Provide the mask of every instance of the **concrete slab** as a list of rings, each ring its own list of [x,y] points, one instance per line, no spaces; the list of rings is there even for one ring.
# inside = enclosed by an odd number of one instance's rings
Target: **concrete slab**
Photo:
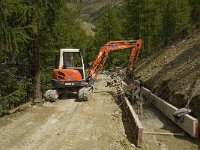
[[[129,101],[126,97],[123,97],[124,101],[123,104],[124,108],[126,111],[127,114],[128,112],[129,117],[132,127],[133,131],[134,131],[133,133],[136,140],[136,145],[137,147],[141,147],[142,140],[143,128],[141,123],[138,117],[138,115],[137,115],[132,107],[132,106]]]
[[[183,116],[183,118],[177,120],[177,119],[173,117],[173,114],[178,108],[168,103],[162,99],[158,97],[152,93],[151,92],[151,91],[145,88],[142,88],[143,95],[151,101],[154,106],[158,109],[166,116],[170,119],[177,125],[180,127],[191,136],[195,138],[198,138],[198,120],[190,115],[186,114],[188,115]]]

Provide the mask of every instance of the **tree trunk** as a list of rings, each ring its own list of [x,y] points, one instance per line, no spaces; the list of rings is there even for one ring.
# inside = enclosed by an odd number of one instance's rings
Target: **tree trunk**
[[[36,16],[36,12],[35,7],[34,8],[32,13],[33,29],[33,47],[32,45],[33,51],[33,66],[34,70],[33,73],[34,89],[34,96],[33,103],[40,103],[42,100],[41,86],[40,81],[40,71],[39,54],[39,50],[38,33],[38,25]],[[32,1],[33,6],[35,6],[35,1],[34,0]]]

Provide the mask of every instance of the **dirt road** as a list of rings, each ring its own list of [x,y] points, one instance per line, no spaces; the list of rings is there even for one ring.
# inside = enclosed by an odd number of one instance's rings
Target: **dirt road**
[[[93,96],[86,102],[76,102],[75,97],[73,96],[58,101],[54,103],[50,103],[46,102],[43,106],[30,108],[25,111],[9,116],[0,119],[0,149],[5,150],[29,150],[33,149],[44,150],[55,150],[59,149],[68,150],[112,150],[131,149],[133,148],[126,138],[121,116],[121,111],[112,98],[111,89],[105,86],[105,83],[108,77],[100,75],[99,79],[95,85]]]
[[[8,116],[6,116],[0,119],[0,150],[129,150],[133,149],[144,150],[177,150],[181,149],[188,150],[192,149],[196,150],[200,148],[199,143],[200,141],[194,141],[187,136],[185,137],[178,137],[159,135],[144,134],[143,139],[142,148],[135,148],[131,138],[132,133],[126,124],[128,123],[126,116],[122,115],[122,111],[113,99],[112,93],[113,93],[112,89],[108,87],[105,87],[108,77],[104,75],[100,75],[99,78],[94,87],[94,92],[92,97],[87,102],[77,102],[75,95],[69,95],[54,103],[45,102],[43,106],[34,106],[24,111]],[[144,117],[142,120],[144,131],[163,132],[183,132],[178,128],[158,111],[150,107],[144,108]]]

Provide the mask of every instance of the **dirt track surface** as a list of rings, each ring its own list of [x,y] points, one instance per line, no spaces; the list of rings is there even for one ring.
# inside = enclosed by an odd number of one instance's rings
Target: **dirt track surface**
[[[71,98],[60,100],[54,103],[50,103],[46,102],[43,106],[35,107],[30,108],[23,112],[1,118],[0,123],[0,149],[5,150],[29,150],[33,149],[44,150],[61,150],[59,149],[68,150],[112,150],[132,149],[131,145],[128,141],[126,137],[122,121],[121,115],[121,111],[115,102],[112,98],[111,92],[112,92],[110,88],[105,87],[106,83],[106,76],[100,76],[98,81],[94,88],[94,93],[90,100],[86,102],[78,102],[73,98]]]
[[[34,106],[24,111],[8,116],[6,116],[0,119],[0,150],[76,150],[130,150],[134,149],[143,150],[177,150],[181,149],[188,150],[199,149],[198,142],[187,137],[176,137],[161,135],[150,135],[144,134],[143,139],[142,148],[135,148],[134,144],[132,144],[133,140],[132,133],[129,129],[128,125],[127,117],[123,115],[121,110],[114,100],[112,95],[114,90],[105,86],[108,79],[108,77],[104,75],[100,75],[98,80],[94,87],[94,92],[92,97],[87,102],[77,102],[74,94],[54,103],[45,102],[43,106]],[[144,109],[144,117],[142,120],[144,131],[165,132],[181,132],[181,130],[176,128],[171,122],[157,111],[150,107]]]

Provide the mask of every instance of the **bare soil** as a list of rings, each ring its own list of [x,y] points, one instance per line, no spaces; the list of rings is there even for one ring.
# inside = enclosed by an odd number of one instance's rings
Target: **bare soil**
[[[0,117],[0,150],[36,150],[34,149],[42,150],[84,150],[129,150],[133,149],[150,150],[176,150],[183,149],[187,150],[192,149],[196,150],[200,148],[198,144],[199,141],[195,141],[187,136],[182,137],[178,137],[158,135],[152,135],[144,134],[143,139],[142,148],[136,148],[133,143],[133,139],[132,132],[129,127],[127,116],[122,112],[113,97],[113,89],[105,86],[107,81],[111,79],[105,75],[100,75],[94,87],[94,92],[92,97],[90,97],[89,101],[79,102],[76,99],[76,95],[72,94],[65,95],[60,100],[53,103],[46,102],[41,106],[34,106],[22,111],[9,116]],[[173,124],[158,111],[151,107],[146,107],[144,111],[142,122],[144,127],[144,131],[183,132]]]
[[[139,62],[134,74],[137,78],[144,81],[146,87],[150,89],[154,93],[165,100],[179,108],[185,107],[189,99],[194,91],[196,86],[200,83],[200,33],[196,33],[196,34],[187,39],[181,41],[173,44],[161,50],[157,50],[154,54],[149,57],[144,59],[140,62]],[[193,97],[189,106],[193,110],[192,115],[200,120],[200,90],[199,88]]]

